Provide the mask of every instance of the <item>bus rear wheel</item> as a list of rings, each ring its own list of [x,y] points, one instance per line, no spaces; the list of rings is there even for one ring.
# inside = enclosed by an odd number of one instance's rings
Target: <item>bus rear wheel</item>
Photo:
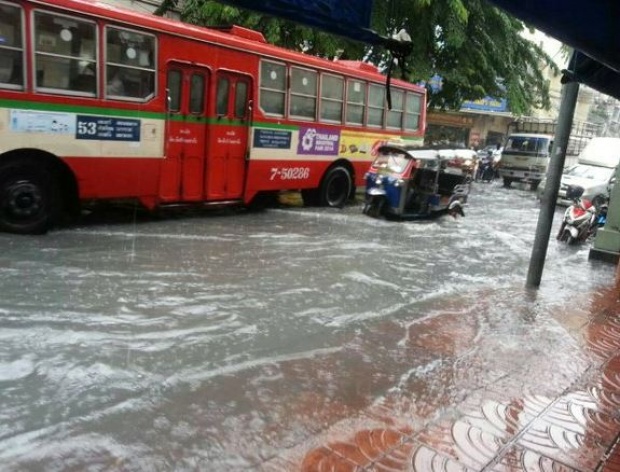
[[[338,208],[343,208],[351,194],[353,187],[353,180],[350,171],[342,166],[336,166],[328,171],[321,183],[319,190],[319,205]]]
[[[503,186],[506,188],[510,188],[511,185],[514,179],[506,177],[504,177],[503,180]]]
[[[18,234],[44,234],[53,223],[59,208],[51,172],[46,172],[44,167],[34,162],[22,162],[12,161],[0,165],[0,231]]]

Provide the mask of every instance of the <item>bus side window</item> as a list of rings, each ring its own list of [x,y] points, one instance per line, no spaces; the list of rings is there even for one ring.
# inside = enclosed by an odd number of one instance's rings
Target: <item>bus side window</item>
[[[283,64],[275,63],[265,60],[261,60],[260,85],[260,98],[259,102],[260,108],[264,113],[279,116],[284,116],[285,111],[286,89],[286,66]]]
[[[37,72],[35,88],[58,93],[88,95],[94,96],[96,92],[96,74],[97,64],[96,23],[79,19],[66,17],[39,11],[34,12],[34,27],[35,67]]]
[[[108,79],[106,87],[106,91],[107,95],[116,96],[125,96],[125,89],[123,81],[120,76],[121,74],[117,68],[108,67]]]
[[[387,111],[387,122],[386,124],[388,128],[402,129],[403,124],[403,116],[404,106],[405,98],[404,100],[405,92],[395,88],[391,91],[392,105],[392,109]]]
[[[422,101],[420,95],[409,92],[407,92],[406,97],[405,120],[405,124],[404,126],[406,131],[417,131],[419,127]]]
[[[24,51],[23,47],[22,28],[22,12],[19,7],[10,5],[0,4],[0,32],[2,32],[2,41],[0,41],[0,86],[6,86],[12,88],[23,88],[24,83],[23,70],[23,55]]]
[[[229,79],[225,77],[219,77],[217,84],[216,111],[216,116],[221,117],[227,116],[228,112],[229,96]]]
[[[167,101],[168,112],[172,113],[180,111],[181,101],[182,73],[181,71],[177,70],[170,70],[168,73],[167,94],[168,92]]]
[[[205,102],[205,84],[206,80],[204,75],[197,73],[192,73],[190,81],[190,96],[189,101],[190,113],[196,115],[200,115],[204,114]]]
[[[384,110],[386,109],[385,98],[386,93],[384,85],[370,84],[369,86],[368,103],[368,112],[367,123],[369,126],[382,127],[384,118]]]
[[[114,99],[147,100],[153,97],[155,93],[156,61],[156,48],[157,42],[155,36],[148,34],[111,27],[106,27],[106,96]]]
[[[235,98],[235,118],[242,120],[246,118],[247,112],[246,106],[247,102],[248,92],[248,84],[243,81],[239,81],[236,83]]]
[[[334,75],[322,74],[321,79],[321,88],[320,115],[321,121],[342,123],[344,96],[344,78]]]
[[[366,83],[349,79],[347,82],[347,94],[346,117],[346,123],[354,125],[362,125],[364,120],[366,96]]]
[[[317,73],[314,71],[295,67],[291,67],[291,74],[290,100],[289,105],[289,116],[304,119],[312,120],[316,118],[317,92],[317,84],[318,86]]]

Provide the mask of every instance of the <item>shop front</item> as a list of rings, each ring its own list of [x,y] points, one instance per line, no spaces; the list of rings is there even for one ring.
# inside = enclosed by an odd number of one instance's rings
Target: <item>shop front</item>
[[[468,114],[449,112],[429,111],[427,115],[427,128],[425,136],[425,145],[432,146],[440,146],[464,148],[468,148],[477,145],[470,141],[476,137],[470,136],[474,122],[474,117]]]

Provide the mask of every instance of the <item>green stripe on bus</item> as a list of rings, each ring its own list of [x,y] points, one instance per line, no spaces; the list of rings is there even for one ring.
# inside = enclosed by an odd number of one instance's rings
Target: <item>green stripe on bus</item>
[[[0,108],[7,108],[27,110],[54,112],[80,113],[92,115],[117,116],[128,118],[129,117],[148,119],[157,119],[162,120],[166,119],[166,113],[135,110],[130,110],[114,108],[61,104],[16,100],[0,99]],[[247,122],[239,120],[231,120],[227,118],[207,117],[202,117],[196,118],[195,115],[187,114],[169,114],[168,119],[172,121],[182,121],[190,123],[201,123],[213,125],[240,126],[247,126]],[[292,125],[287,125],[253,122],[251,126],[258,126],[279,129],[290,129],[295,130],[299,127]]]
[[[207,124],[215,126],[234,126],[239,127],[248,126],[248,123],[240,120],[232,120],[225,118],[201,117],[197,117],[194,115],[187,115],[176,114],[170,115],[169,120],[176,122],[182,122],[188,124]]]
[[[18,100],[0,99],[0,108],[7,108],[54,112],[60,112],[81,113],[93,115],[97,115],[126,117],[160,120],[166,119],[166,113],[135,110],[128,110],[115,108],[73,105]],[[193,115],[169,114],[168,119],[172,121],[182,121],[190,123],[202,123],[211,125],[240,126],[248,126],[248,123],[240,120],[232,120],[225,118],[203,117],[197,118]],[[250,126],[271,129],[296,131],[300,129],[298,125],[265,122],[252,122]],[[403,139],[417,141],[423,138],[417,137],[402,136]],[[370,130],[360,130],[359,133],[368,133]]]
[[[265,122],[254,122],[251,124],[255,127],[267,128],[272,129],[279,129],[296,131],[301,127],[297,125],[280,124]],[[303,126],[312,126],[312,122],[310,122]],[[318,126],[317,122],[314,126]]]
[[[134,117],[157,119],[165,119],[165,113],[148,112],[144,111],[128,110],[104,107],[98,107],[74,105],[58,104],[39,102],[34,102],[19,100],[0,100],[0,107],[5,108],[54,112],[60,112],[83,113],[87,114],[111,116]]]

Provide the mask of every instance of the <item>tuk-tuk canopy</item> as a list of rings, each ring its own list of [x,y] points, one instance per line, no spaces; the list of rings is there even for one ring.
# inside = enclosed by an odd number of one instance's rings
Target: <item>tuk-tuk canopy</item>
[[[422,161],[449,161],[457,159],[474,159],[476,155],[475,151],[466,149],[453,149],[451,148],[445,149],[433,147],[421,147],[407,144],[403,142],[388,142],[378,148],[379,154],[404,154],[409,158],[413,158]]]

